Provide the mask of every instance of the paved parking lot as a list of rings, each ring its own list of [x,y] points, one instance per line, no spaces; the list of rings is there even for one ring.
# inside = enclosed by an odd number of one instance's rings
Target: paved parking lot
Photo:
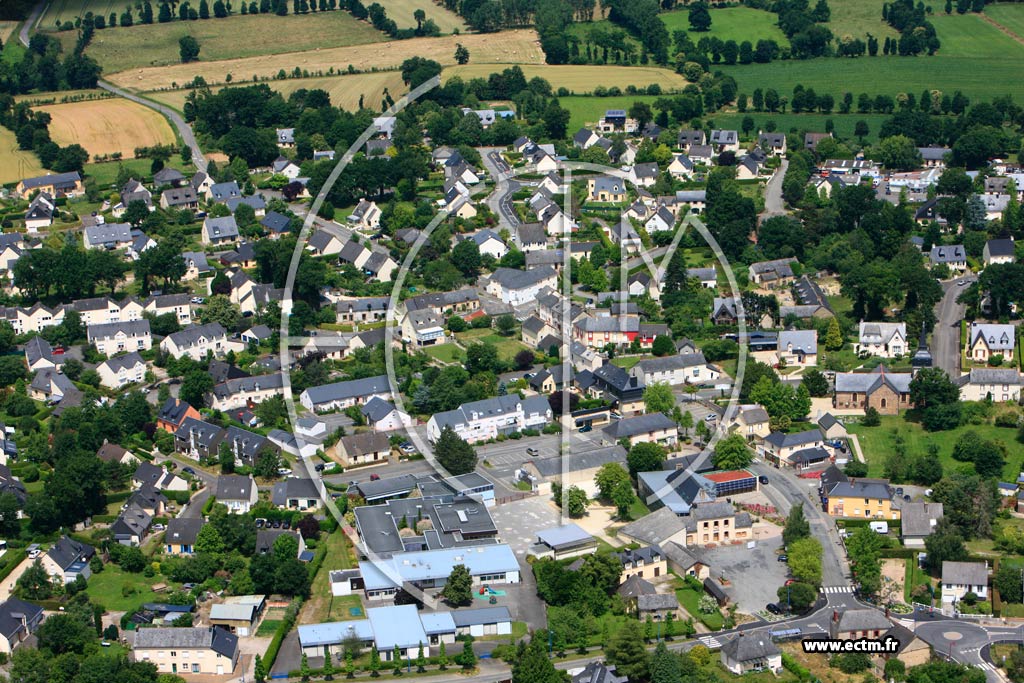
[[[764,608],[768,602],[777,602],[777,588],[782,586],[787,578],[787,564],[777,561],[776,550],[782,546],[781,536],[757,541],[754,548],[748,549],[745,544],[730,546],[723,546],[705,551],[704,558],[713,568],[713,580],[723,576],[732,583],[725,589],[732,601],[738,604],[739,611],[745,613],[753,613]]]
[[[546,496],[536,496],[493,507],[491,513],[501,539],[511,547],[520,561],[524,560],[527,549],[536,542],[536,532],[559,524],[560,518],[558,511],[550,502],[550,498]]]

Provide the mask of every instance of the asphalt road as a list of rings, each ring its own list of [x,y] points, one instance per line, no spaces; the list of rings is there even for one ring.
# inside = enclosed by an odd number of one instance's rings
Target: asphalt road
[[[964,291],[965,287],[960,286],[956,283],[961,280],[969,284],[975,280],[974,275],[965,277],[943,283],[944,295],[935,308],[936,324],[933,332],[931,350],[935,367],[943,368],[952,379],[960,376],[960,323],[965,312],[965,306],[956,302],[957,297]]]
[[[483,165],[495,184],[495,189],[489,194],[485,200],[488,206],[499,218],[499,228],[506,228],[515,235],[515,230],[520,224],[512,203],[512,195],[522,187],[520,183],[513,179],[507,178],[505,174],[510,172],[511,168],[501,156],[502,148],[485,148],[479,148]]]
[[[44,9],[48,6],[48,2],[39,2],[22,24],[19,31],[19,38],[22,44],[28,47],[30,40],[30,31],[34,29]]]
[[[773,216],[782,215],[786,213],[782,192],[783,181],[789,164],[788,160],[782,159],[780,168],[776,172],[768,181],[765,188],[765,206],[763,211],[760,216],[761,221]]]

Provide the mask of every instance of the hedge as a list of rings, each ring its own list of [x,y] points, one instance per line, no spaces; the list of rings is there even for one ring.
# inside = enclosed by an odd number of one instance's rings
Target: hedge
[[[113,493],[108,493],[106,496],[106,501],[108,504],[116,502],[121,502],[126,501],[133,491],[129,490],[125,491]]]
[[[812,677],[810,671],[798,663],[792,655],[784,652],[781,657],[783,668],[789,671],[798,677],[800,681],[809,681]]]
[[[884,548],[879,551],[879,558],[898,559],[912,559],[916,560],[918,553],[923,552],[923,549],[919,548],[910,548],[897,547],[893,548]]]
[[[0,569],[0,582],[6,579],[19,564],[27,558],[27,551],[23,549],[19,550],[9,550],[5,555],[7,559],[6,563],[2,569]]]
[[[114,522],[119,518],[115,515],[102,514],[104,515],[93,515],[91,519],[93,523],[103,523],[110,524]]]
[[[262,661],[266,671],[270,672],[278,654],[284,638],[294,625],[303,602],[300,597],[296,597],[290,604],[269,645]]]

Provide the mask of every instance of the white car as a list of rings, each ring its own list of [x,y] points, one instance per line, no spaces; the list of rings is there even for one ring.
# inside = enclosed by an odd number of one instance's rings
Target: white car
[[[155,531],[162,531],[165,529],[165,525],[161,524],[157,523],[159,524],[154,524],[152,528]]]
[[[278,475],[284,476],[292,474],[292,470],[288,468],[279,468],[277,471]]]
[[[189,301],[193,304],[203,304],[205,300],[203,297],[192,297]]]
[[[41,554],[39,549],[35,549],[31,551],[28,554],[29,559],[33,559],[37,558]]]

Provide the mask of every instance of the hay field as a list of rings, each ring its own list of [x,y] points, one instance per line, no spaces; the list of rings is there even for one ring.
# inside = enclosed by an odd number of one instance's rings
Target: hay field
[[[407,91],[398,71],[370,73],[300,79],[293,79],[266,82],[272,89],[281,93],[286,97],[299,89],[321,89],[329,93],[333,105],[352,111],[358,108],[360,96],[364,96],[364,106],[378,110],[386,87],[394,100]],[[185,90],[147,92],[143,94],[148,98],[167,105],[182,112],[186,98],[190,91]],[[247,85],[241,82],[236,85]],[[210,90],[218,91],[219,87]]]
[[[555,88],[564,87],[574,93],[589,93],[597,86],[625,88],[631,84],[641,88],[654,83],[661,85],[663,89],[684,88],[688,83],[682,76],[668,69],[644,66],[640,67],[583,65],[560,66],[546,65],[524,65],[522,68],[526,78],[540,77],[546,80]],[[490,74],[507,67],[502,65],[472,64],[444,68],[442,76],[445,81],[456,75],[467,81],[473,78],[487,78]]]
[[[0,127],[0,183],[8,183],[17,181],[25,177],[31,177],[44,174],[46,170],[41,165],[35,154],[30,151],[19,150],[14,133],[5,127]]]
[[[17,21],[0,21],[0,40],[5,45],[12,36],[13,36],[16,29],[19,24]]]
[[[228,73],[237,81],[251,80],[253,76],[273,77],[281,70],[290,71],[296,67],[310,71],[326,71],[331,67],[344,71],[350,65],[363,71],[375,67],[398,67],[408,57],[419,56],[435,60],[444,65],[453,65],[455,44],[462,43],[478,58],[501,64],[541,64],[545,60],[534,30],[523,29],[492,34],[475,34],[381,42],[351,47],[342,47],[220,61],[135,69],[106,76],[108,80],[120,86],[141,91],[161,90],[189,82],[198,74],[211,84],[223,84]]]
[[[83,146],[92,156],[103,155],[119,152],[126,158],[131,158],[136,147],[173,143],[176,139],[170,126],[160,114],[141,105],[122,99],[113,99],[44,106],[37,109],[51,114],[50,132],[54,141],[61,146],[77,143]]]
[[[466,25],[460,16],[446,9],[441,5],[430,0],[377,0],[385,9],[389,18],[395,21],[399,28],[416,28],[416,22],[413,15],[416,9],[423,9],[427,17],[436,23],[442,34],[450,34],[456,27],[461,32],[466,31]]]
[[[232,16],[227,18],[120,27],[96,31],[86,53],[99,62],[106,73],[139,67],[180,64],[179,39],[190,34],[200,42],[200,62],[216,61],[300,51],[357,45],[382,41],[386,37],[366,22],[358,21],[346,12],[329,12],[295,16],[258,15]],[[70,31],[58,33],[66,52],[73,50],[76,33]],[[278,66],[291,69],[286,62]]]

